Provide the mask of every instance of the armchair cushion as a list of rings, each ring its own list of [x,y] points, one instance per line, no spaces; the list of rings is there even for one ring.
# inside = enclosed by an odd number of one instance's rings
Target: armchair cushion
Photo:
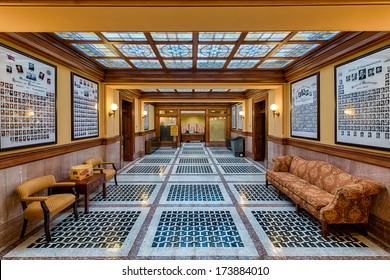
[[[75,202],[75,197],[73,194],[69,194],[58,194],[49,196],[45,201],[46,205],[50,212],[50,216],[54,216]],[[39,201],[34,201],[28,205],[24,212],[24,218],[28,220],[43,220],[44,218],[43,210]]]

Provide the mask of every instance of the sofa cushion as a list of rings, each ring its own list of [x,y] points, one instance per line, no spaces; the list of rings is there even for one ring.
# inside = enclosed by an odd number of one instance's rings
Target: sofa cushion
[[[298,182],[293,182],[289,185],[289,189],[301,199],[312,206],[317,210],[319,210],[329,204],[334,200],[335,196],[321,189],[314,185],[307,183],[303,185],[302,183]]]
[[[273,170],[277,172],[288,172],[290,168],[290,165],[294,157],[290,156],[280,156],[282,157],[277,157],[273,159],[273,161],[274,165]]]

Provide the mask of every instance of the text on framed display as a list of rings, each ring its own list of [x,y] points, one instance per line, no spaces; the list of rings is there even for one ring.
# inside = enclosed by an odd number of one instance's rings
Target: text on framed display
[[[390,45],[359,57],[355,59],[339,65],[335,66],[336,98],[336,143],[362,146],[380,149],[390,150],[390,117],[389,119],[390,107],[389,87],[390,79]]]
[[[56,126],[56,66],[50,64],[41,60],[2,44],[0,44],[0,83],[1,111],[0,115],[1,121],[1,127],[0,150],[7,150],[47,144],[52,144],[57,142]]]
[[[72,140],[95,137],[98,137],[99,133],[99,125],[98,102],[99,88],[97,83],[86,78],[80,76],[74,73],[71,73],[72,87]]]

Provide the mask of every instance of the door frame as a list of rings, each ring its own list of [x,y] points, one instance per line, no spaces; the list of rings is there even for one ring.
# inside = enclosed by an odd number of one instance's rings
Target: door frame
[[[119,102],[121,104],[119,105],[120,111],[119,123],[120,131],[121,142],[120,149],[120,158],[121,164],[124,160],[123,155],[123,142],[124,138],[123,131],[123,121],[122,116],[123,112],[122,111],[123,101],[125,101],[131,103],[131,112],[132,110],[131,117],[132,118],[131,133],[132,144],[131,151],[133,161],[135,158],[135,105],[134,98],[130,98],[121,94]]]
[[[266,169],[268,166],[268,124],[269,120],[268,107],[269,107],[268,103],[268,93],[260,97],[254,98],[253,97],[252,104],[252,127],[253,129],[252,134],[254,139],[255,135],[255,122],[256,108],[255,104],[261,102],[265,101],[265,157],[264,161]],[[255,142],[252,138],[252,151],[256,151],[256,140]]]

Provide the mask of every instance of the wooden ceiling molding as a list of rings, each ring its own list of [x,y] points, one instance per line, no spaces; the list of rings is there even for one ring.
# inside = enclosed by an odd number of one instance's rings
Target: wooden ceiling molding
[[[142,99],[152,100],[159,99],[159,100],[164,99],[168,99],[172,100],[173,99],[177,100],[179,99],[194,100],[198,99],[207,100],[242,100],[246,98],[244,93],[234,93],[216,92],[212,92],[210,93],[143,93],[142,95]]]
[[[326,45],[317,51],[308,55],[304,60],[299,61],[286,69],[284,74],[286,81],[291,81],[303,75],[303,74],[313,72],[325,66],[340,60],[355,53],[359,52],[363,49],[379,44],[390,39],[390,32],[352,32],[344,35]]]
[[[285,83],[284,73],[280,70],[240,70],[228,71],[203,70],[189,71],[175,70],[167,71],[145,70],[141,71],[127,70],[108,70],[103,80],[108,83],[173,83],[177,82],[188,83],[227,83],[226,87],[230,83],[259,83],[276,84]]]
[[[374,5],[385,5],[390,3],[390,1],[384,0],[361,1],[357,0],[319,0],[315,1],[309,0],[283,0],[279,1],[269,0],[219,0],[215,1],[203,0],[137,0],[113,0],[109,1],[105,0],[80,0],[76,1],[72,0],[52,1],[44,0],[20,0],[18,1],[15,0],[11,1],[1,1],[0,6],[44,6],[48,5],[53,6],[108,6],[131,7],[137,7],[142,6],[149,7],[172,6],[212,6],[210,7],[219,6],[303,6],[301,5],[310,6],[339,5],[363,5],[367,4]]]
[[[75,71],[82,72],[87,74],[101,81],[103,80],[105,72],[103,68],[94,63],[90,60],[71,49],[57,40],[55,40],[49,35],[42,33],[0,33],[0,38],[23,47],[29,50],[46,57],[51,60],[68,67]]]

